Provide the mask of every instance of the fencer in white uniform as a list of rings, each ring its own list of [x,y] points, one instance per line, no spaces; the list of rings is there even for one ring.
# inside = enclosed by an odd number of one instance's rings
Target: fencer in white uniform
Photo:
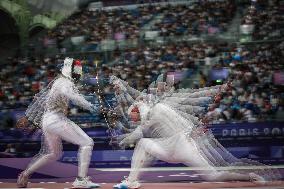
[[[202,112],[202,108],[197,105],[206,99],[209,94],[216,89],[214,88],[207,88],[196,91],[192,91],[188,94],[184,93],[174,93],[169,97],[157,100],[152,94],[146,95],[142,98],[131,105],[128,110],[128,114],[132,121],[136,122],[138,126],[133,132],[127,135],[119,144],[122,145],[136,144],[131,164],[131,170],[129,176],[119,184],[113,186],[117,189],[138,188],[142,185],[139,182],[139,177],[142,171],[155,160],[162,160],[171,163],[182,163],[188,166],[198,167],[203,169],[201,172],[204,179],[211,181],[240,180],[246,181],[263,182],[270,179],[278,179],[278,172],[270,170],[269,167],[248,159],[239,159],[235,157],[222,146],[209,131],[205,132],[202,123],[193,115],[194,111],[197,114]],[[224,166],[249,166],[252,165],[262,165],[263,169],[255,171],[247,170],[218,170],[217,167]],[[125,92],[129,91],[125,83],[116,78],[114,84]]]
[[[87,174],[94,144],[93,139],[88,136],[78,125],[66,117],[70,100],[74,104],[93,113],[94,112],[98,111],[98,108],[86,100],[83,95],[80,94],[78,89],[75,85],[82,75],[82,66],[79,60],[75,60],[71,58],[66,58],[64,61],[64,65],[59,76],[51,82],[48,86],[35,96],[33,101],[26,111],[25,115],[28,120],[42,129],[43,135],[42,148],[40,152],[32,161],[26,169],[19,176],[17,183],[19,187],[27,187],[28,179],[35,171],[53,161],[60,159],[62,152],[62,140],[66,141],[79,146],[78,161],[79,162],[78,169],[78,176],[74,182],[72,187],[79,188],[94,188],[99,187],[99,185],[91,181]]]

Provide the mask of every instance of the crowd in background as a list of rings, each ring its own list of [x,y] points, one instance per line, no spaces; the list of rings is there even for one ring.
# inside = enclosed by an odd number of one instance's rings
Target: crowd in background
[[[56,27],[55,29],[49,31],[47,35],[43,38],[46,45],[54,43],[57,44],[58,48],[62,48],[62,43],[71,37],[83,36],[86,44],[96,44],[104,40],[117,40],[138,39],[142,37],[140,31],[146,24],[153,20],[156,16],[161,15],[163,18],[154,25],[151,30],[159,32],[161,36],[190,35],[197,35],[211,33],[213,34],[222,32],[226,30],[230,20],[232,19],[236,10],[235,4],[231,0],[227,0],[222,3],[206,1],[202,1],[191,4],[181,5],[156,5],[142,6],[135,9],[128,9],[102,10],[90,11],[85,9],[75,13]]]
[[[98,73],[100,77],[106,79],[111,75],[115,75],[127,81],[132,86],[142,91],[161,73],[171,72],[181,77],[175,83],[176,88],[182,87],[185,82],[200,73],[200,81],[195,87],[211,86],[215,84],[210,78],[209,74],[203,71],[203,67],[224,68],[229,69],[229,78],[233,78],[232,91],[223,94],[220,103],[214,104],[209,107],[208,117],[214,117],[215,121],[256,121],[272,117],[283,108],[283,93],[280,86],[274,83],[273,77],[275,72],[283,72],[283,43],[275,45],[260,44],[255,47],[239,47],[235,45],[207,43],[203,42],[190,44],[186,42],[167,44],[156,46],[143,45],[136,48],[122,51],[118,50],[113,52],[113,59],[110,65],[99,62],[100,69],[96,68],[95,63],[99,59],[89,58],[83,61],[84,71],[93,77]],[[202,1],[194,5],[165,6],[146,6],[131,10],[95,11],[81,11],[73,15],[47,34],[44,41],[48,44],[52,41],[60,46],[63,41],[73,36],[86,36],[86,43],[97,43],[105,39],[115,39],[115,33],[123,33],[126,39],[139,38],[141,28],[159,14],[163,15],[162,19],[151,29],[160,31],[162,35],[167,36],[175,35],[208,33],[208,29],[213,27],[221,31],[225,31],[229,22],[233,17],[236,10],[236,6],[228,1],[222,3]],[[35,56],[31,53],[27,57],[8,57],[8,63],[2,66],[0,72],[0,106],[6,122],[10,125],[13,121],[6,116],[7,110],[22,109],[26,108],[34,95],[50,82],[58,74],[64,58],[63,54],[52,56],[47,55]],[[281,7],[271,3],[266,7],[260,5],[249,8],[243,22],[247,24],[256,24],[256,30],[254,36],[259,39],[265,39],[268,35],[279,32],[276,24],[283,22],[283,17],[280,13]],[[82,88],[84,94],[94,93],[95,86],[87,82]],[[103,91],[107,94],[112,92],[110,85],[104,83]],[[71,108],[71,115],[76,115],[79,111],[75,108]]]
[[[253,39],[258,40],[279,39],[284,33],[284,14],[283,16],[284,6],[282,2],[282,6],[280,2],[281,1],[274,0],[270,1],[262,1],[255,3],[254,3],[248,8],[247,12],[243,18],[242,23],[242,24],[253,25],[254,25]]]
[[[60,60],[53,58],[26,57],[24,58],[20,57],[14,58],[9,58],[9,63],[5,65],[2,65],[2,68],[0,72],[0,106],[3,108],[13,108],[26,107],[28,102],[35,93],[39,92],[40,89],[53,79],[56,71],[56,67],[59,63]]]
[[[145,47],[136,51],[125,52],[119,56],[113,66],[105,66],[104,68],[106,75],[114,74],[127,81],[134,87],[142,91],[150,84],[151,80],[161,73],[173,72],[182,74],[183,79],[191,77],[198,73],[197,70],[200,69],[200,81],[195,87],[202,87],[211,86],[217,84],[210,77],[210,72],[203,74],[201,67],[211,67],[216,70],[225,68],[229,70],[229,74],[228,79],[233,80],[232,85],[232,90],[224,94],[223,92],[221,102],[210,105],[207,116],[213,118],[213,122],[242,121],[257,121],[275,118],[276,111],[282,111],[284,103],[283,98],[283,88],[280,83],[275,82],[275,73],[283,71],[283,64],[282,62],[284,54],[284,43],[272,44],[262,44],[255,47],[242,47],[232,46],[225,44],[198,44],[190,45],[185,43],[176,45],[162,46],[158,48],[153,48]],[[176,86],[177,88],[182,87],[179,81]]]
[[[141,47],[137,49],[128,50],[123,52],[119,51],[116,52],[112,64],[102,64],[98,75],[103,78],[107,78],[113,74],[118,76],[128,81],[134,87],[140,90],[146,89],[154,77],[155,78],[162,72],[172,71],[189,72],[189,74],[198,68],[198,61],[204,59],[206,53],[216,51],[217,47],[210,45],[203,44],[187,45],[185,42],[178,45],[165,45],[161,47]],[[0,106],[4,108],[22,108],[27,106],[33,95],[53,80],[61,68],[64,57],[61,55],[57,55],[54,57],[25,57],[9,58],[9,64],[4,65],[0,72]],[[89,59],[83,60],[84,70],[87,74],[94,76],[96,73],[95,59],[91,58]],[[91,92],[88,86],[84,88],[87,89],[86,93]],[[109,91],[109,87],[104,88],[105,92]]]
[[[160,36],[170,36],[189,35],[212,34],[221,33],[225,31],[228,27],[229,22],[232,20],[236,11],[236,6],[233,1],[217,2],[201,1],[198,3],[196,3],[189,6],[183,5],[176,6],[167,8],[163,12],[163,18],[151,29],[160,31]]]
[[[70,37],[81,36],[85,36],[88,43],[97,43],[103,40],[115,38],[114,34],[119,33],[123,34],[123,39],[131,39],[139,37],[139,28],[143,26],[145,23],[149,22],[154,15],[159,12],[159,7],[146,6],[148,7],[142,7],[132,10],[126,10],[122,9],[110,11],[102,11],[104,10],[93,11],[83,10],[73,15],[58,26],[53,30],[49,31],[47,38],[50,39],[55,39],[57,43],[61,43],[66,39]]]
[[[210,111],[208,112],[208,116],[219,117],[219,121],[235,120],[256,121],[266,120],[268,117],[273,119],[277,111],[283,111],[284,102],[283,99],[283,86],[275,80],[275,73],[279,72],[283,72],[283,68],[284,44],[283,42],[277,45],[273,44],[262,44],[252,48],[245,48],[247,47],[240,48],[225,54],[215,66],[216,67],[227,67],[230,71],[230,76],[233,80],[232,85],[232,91],[224,94],[223,93],[221,102],[210,107]]]
[[[113,62],[111,65],[104,65],[103,69],[107,75],[113,74],[125,80],[133,86],[141,91],[149,86],[153,79],[157,78],[157,76],[161,73],[173,72],[177,74],[181,74],[183,78],[188,78],[192,76],[198,70],[199,66],[199,62],[203,60],[208,54],[215,55],[216,53],[223,46],[212,45],[200,43],[196,44],[189,44],[185,42],[184,43],[164,45],[159,46],[155,47],[141,47],[137,49],[133,49],[129,50],[119,53],[117,53]]]
[[[274,83],[274,73],[283,70],[283,43],[275,45],[259,45],[256,47],[242,47],[230,46],[226,44],[205,44],[207,43],[195,44],[181,43],[177,45],[172,44],[159,47],[143,47],[122,52],[118,51],[112,64],[104,64],[100,66],[100,70],[96,70],[93,59],[83,61],[84,69],[92,78],[98,72],[101,79],[107,79],[111,75],[115,75],[125,80],[133,87],[141,91],[147,87],[160,73],[166,73],[170,72],[181,75],[180,80],[176,84],[177,88],[181,87],[181,83],[185,80],[197,74],[197,70],[201,69],[201,82],[194,87],[201,87],[210,86],[214,84],[207,73],[202,73],[201,67],[212,66],[213,69],[229,68],[229,78],[233,78],[232,91],[227,93],[223,93],[221,103],[210,105],[208,115],[219,121],[255,121],[265,119],[274,115],[283,108],[283,92],[280,87]],[[11,58],[11,63],[1,69],[0,76],[0,104],[2,109],[9,109],[26,108],[33,96],[57,75],[62,65],[63,57],[57,56],[53,58],[41,58],[43,59],[33,57],[25,58]],[[93,85],[87,84],[82,87],[84,94],[88,94],[93,93],[95,88]],[[111,86],[107,84],[103,87],[104,93],[112,93]],[[71,114],[75,114],[79,111],[75,109],[71,110]],[[214,63],[208,63],[208,59],[215,59]]]
[[[205,116],[213,123],[247,121],[251,122],[262,121],[269,119],[274,118],[278,111],[283,111],[284,102],[283,86],[277,85],[274,81],[273,77],[275,72],[282,71],[284,66],[281,62],[284,54],[284,42],[275,44],[264,44],[253,46],[240,46],[225,44],[209,44],[205,43],[199,44],[193,44],[183,43],[176,45],[167,45],[160,47],[142,47],[138,49],[124,52],[116,52],[113,65],[100,65],[99,76],[103,79],[113,74],[129,82],[129,84],[141,90],[147,87],[151,80],[161,73],[183,71],[185,79],[195,74],[197,70],[206,67],[211,67],[215,69],[228,68],[230,73],[228,79],[232,79],[232,90],[222,93],[221,100],[210,105]],[[57,56],[53,58],[16,58],[9,60],[14,63],[8,65],[2,69],[0,73],[1,79],[1,108],[9,108],[26,107],[34,94],[38,91],[56,76],[63,61],[63,57]],[[12,129],[0,132],[0,137],[9,140],[16,138],[26,139],[31,138],[37,141],[40,137],[40,133],[35,133],[31,135],[24,135],[23,133]],[[84,70],[91,75],[97,74],[94,68],[94,59],[84,61]],[[212,82],[207,72],[202,73],[204,81],[197,84],[195,87],[200,87],[211,86]],[[21,148],[13,144],[8,144],[6,151],[9,155],[20,153],[14,150]],[[87,85],[82,88],[84,94],[89,94],[94,92],[95,87],[91,85]],[[1,119],[2,122],[6,121],[10,126],[15,124],[15,120],[9,118],[8,114],[4,115],[5,119]],[[70,111],[70,115],[80,115],[80,111],[75,107],[71,107]],[[107,84],[103,89],[105,94],[113,93],[111,87]],[[176,88],[180,88],[180,83],[177,83]],[[26,156],[31,155],[27,152]],[[2,127],[6,125],[1,124]]]

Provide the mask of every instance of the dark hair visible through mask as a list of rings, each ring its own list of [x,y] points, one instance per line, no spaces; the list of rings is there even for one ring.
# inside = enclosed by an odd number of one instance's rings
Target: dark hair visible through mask
[[[71,71],[72,79],[73,77],[74,81],[77,81],[75,82],[79,81],[82,75],[78,73],[75,73],[74,70],[76,62],[78,64],[80,64],[80,61],[78,60],[73,60],[72,67],[71,66]]]

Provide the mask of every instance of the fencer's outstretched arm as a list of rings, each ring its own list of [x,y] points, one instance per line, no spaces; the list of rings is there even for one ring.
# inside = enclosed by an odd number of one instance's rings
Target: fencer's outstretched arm
[[[173,103],[177,103],[182,105],[186,105],[199,106],[203,104],[209,104],[209,102],[210,102],[212,98],[210,97],[200,97],[196,98],[186,97],[188,98],[180,97],[167,97],[162,101],[166,103],[165,104]]]
[[[90,111],[93,112],[97,110],[99,109],[97,108],[95,108],[95,106],[84,98],[84,96],[80,94],[78,89],[75,85],[74,83],[67,79],[66,78],[66,83],[60,88],[60,92],[71,101],[76,105],[80,107]]]
[[[217,94],[218,93],[223,92],[230,88],[231,83],[224,83],[226,84],[219,85],[208,87],[201,88],[197,89],[181,89],[177,92],[179,93],[174,93],[173,96],[182,97],[190,97],[192,98],[206,96],[212,96]],[[190,95],[187,95],[188,94]]]
[[[188,98],[186,97],[192,98],[196,98],[209,96],[213,96],[219,93],[220,93],[221,89],[222,88],[214,88],[210,89],[203,90],[192,92],[187,92],[173,93],[172,97],[179,97]]]
[[[196,89],[188,88],[183,88],[178,90],[180,94],[181,93],[189,93],[198,92],[206,90],[214,89],[218,89],[224,85],[226,85],[224,84],[222,85],[217,85],[209,87],[205,87]]]
[[[124,146],[129,145],[134,143],[138,140],[142,138],[143,138],[143,134],[141,126],[137,126],[137,127],[133,132],[129,134],[121,141],[119,145],[122,146]]]
[[[117,76],[112,75],[110,78],[110,83],[114,85],[119,87],[119,91],[120,90],[128,94],[134,99],[135,99],[141,95],[143,93],[141,92],[140,91],[133,88],[129,86],[129,84],[125,81],[116,77]]]

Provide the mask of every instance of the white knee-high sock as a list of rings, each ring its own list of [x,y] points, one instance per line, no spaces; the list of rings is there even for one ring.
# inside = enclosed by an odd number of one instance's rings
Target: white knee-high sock
[[[87,174],[91,158],[92,154],[93,146],[81,146],[78,153],[78,164],[79,162],[78,171],[78,176],[82,178],[87,176]]]
[[[141,143],[135,148],[131,163],[131,170],[128,179],[131,181],[137,181],[139,178],[140,174],[142,170],[141,169],[146,167],[151,163],[154,158],[150,154],[146,152],[145,148],[143,145],[143,143]]]

